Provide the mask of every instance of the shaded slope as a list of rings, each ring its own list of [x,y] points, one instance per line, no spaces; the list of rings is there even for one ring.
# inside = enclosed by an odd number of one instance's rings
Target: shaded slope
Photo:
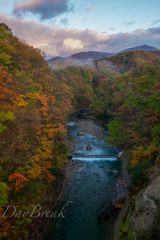
[[[95,61],[96,68],[97,67],[101,69],[106,68],[108,68],[109,71],[119,71],[122,73],[129,71],[138,67],[144,64],[145,63],[151,63],[155,60],[159,59],[160,57],[160,52],[155,51],[151,52],[143,51],[134,51],[130,52],[120,53],[115,56],[114,56],[107,58],[103,58]]]

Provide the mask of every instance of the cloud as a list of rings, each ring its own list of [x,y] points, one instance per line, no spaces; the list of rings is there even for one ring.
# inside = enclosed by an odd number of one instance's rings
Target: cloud
[[[160,23],[160,18],[159,20],[153,21],[152,25],[156,25]]]
[[[91,30],[89,29],[84,30],[72,29],[68,29],[64,27],[61,27],[55,24],[51,25],[47,25],[46,23],[42,23],[37,21],[33,21],[29,20],[19,19],[15,17],[10,17],[0,14],[0,22],[6,23],[12,30],[13,34],[22,39],[25,39],[27,43],[46,52],[46,56],[68,56],[77,52],[86,51],[90,51],[111,52],[115,53],[119,52],[124,49],[145,44],[153,46],[159,48],[160,36],[160,28],[138,29],[131,33],[119,33],[109,34]]]
[[[68,12],[72,12],[72,14],[75,10],[75,8],[74,4],[70,4],[68,7]]]
[[[62,25],[65,25],[63,26],[68,25],[69,21],[68,23],[68,18],[62,18],[64,19],[60,19],[62,20],[60,21]]]
[[[23,0],[20,4],[18,0],[16,0],[14,4],[13,14],[18,17],[23,17],[24,14],[29,13],[30,13],[37,16],[42,20],[44,20],[56,17],[64,13],[65,12],[73,12],[74,10],[74,6],[73,4],[69,5],[68,2],[68,0],[33,0]]]
[[[10,3],[6,1],[2,1],[0,4],[1,6],[5,5],[9,5]]]
[[[127,26],[128,26],[132,25],[136,23],[136,21],[131,21],[127,22],[123,22],[122,25]]]
[[[114,31],[116,28],[109,27],[108,30]]]
[[[86,5],[88,6],[84,6],[83,9],[87,11],[88,12],[89,12],[93,11],[96,6],[94,5]]]
[[[80,50],[81,48],[81,51],[84,47],[81,40],[79,40],[71,38],[66,38],[68,39],[64,39],[63,42],[63,47],[66,48],[72,49],[75,50],[75,49],[78,50],[76,49]]]

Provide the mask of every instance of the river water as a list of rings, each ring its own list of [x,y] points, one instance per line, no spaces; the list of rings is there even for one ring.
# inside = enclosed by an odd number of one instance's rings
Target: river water
[[[67,124],[70,126],[69,134],[73,136],[76,143],[75,153],[69,161],[67,172],[67,176],[63,194],[56,208],[56,212],[60,214],[50,223],[49,229],[42,239],[45,240],[110,240],[111,226],[113,223],[113,216],[112,201],[116,193],[116,182],[120,174],[121,163],[115,156],[117,152],[114,147],[107,147],[104,141],[101,141],[91,134],[85,132],[78,126],[76,121],[72,121]],[[85,135],[81,136],[76,135],[78,131],[83,131]],[[87,144],[92,148],[90,151],[86,150]],[[114,174],[112,170],[118,170],[119,174]],[[107,133],[104,128],[104,138]]]

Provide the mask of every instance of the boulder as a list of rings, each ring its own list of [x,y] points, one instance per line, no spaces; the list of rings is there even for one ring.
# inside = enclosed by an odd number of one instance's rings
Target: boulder
[[[118,174],[118,170],[114,170],[113,172],[114,174]]]
[[[116,155],[116,158],[121,159],[119,158],[123,155],[123,151],[122,151]]]
[[[92,147],[88,145],[86,148],[86,150],[90,151],[92,148]]]
[[[77,132],[77,135],[83,136],[84,134],[84,132]]]
[[[103,168],[105,166],[99,166],[99,168]]]

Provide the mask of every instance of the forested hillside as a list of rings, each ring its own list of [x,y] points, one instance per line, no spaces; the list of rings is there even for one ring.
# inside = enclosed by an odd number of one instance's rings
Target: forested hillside
[[[117,76],[109,76],[98,81],[95,91],[96,98],[92,106],[95,115],[107,121],[107,116],[111,115],[113,119],[108,125],[110,133],[109,142],[113,144],[116,144],[124,149],[131,149],[133,150],[130,162],[128,162],[128,170],[133,173],[132,176],[133,181],[131,187],[132,191],[137,191],[139,187],[143,186],[147,180],[148,174],[146,170],[156,163],[158,166],[160,158],[159,152],[160,144],[159,138],[160,130],[160,100],[159,102],[160,94],[160,59],[159,52],[151,52],[137,51],[139,52],[134,52],[119,54],[116,56],[110,58],[97,61],[97,64],[102,72],[104,69],[100,67],[103,61],[107,62],[109,61],[119,68],[115,74]]]
[[[52,188],[52,182],[59,176],[64,176],[64,164],[68,158],[65,141],[66,137],[66,130],[65,125],[71,112],[82,109],[92,109],[94,117],[108,123],[109,133],[108,142],[119,147],[128,152],[129,161],[126,168],[131,175],[131,183],[129,187],[131,198],[133,197],[133,206],[135,195],[148,183],[150,173],[160,165],[160,52],[146,52],[142,51],[122,53],[112,57],[95,60],[95,67],[76,67],[72,66],[53,72],[45,60],[45,54],[38,49],[33,48],[13,35],[8,26],[0,23],[0,143],[0,210],[2,216],[6,205],[16,206],[17,211],[27,212],[35,205],[43,204],[47,194]],[[6,240],[22,239],[28,236],[29,229],[36,231],[33,218],[27,216],[23,220],[14,216],[8,218],[0,217],[0,238]],[[128,232],[121,232],[120,239],[130,239],[130,225],[128,225]],[[149,231],[147,240],[152,235],[154,231]],[[10,217],[13,209],[7,212]],[[20,224],[20,228],[11,228]],[[159,228],[154,233],[157,237]]]
[[[107,141],[114,145],[120,146],[125,152],[128,159],[127,166],[127,170],[131,177],[131,183],[129,187],[130,195],[130,202],[125,210],[119,217],[121,220],[120,225],[118,225],[119,233],[115,233],[115,239],[136,239],[135,236],[139,239],[160,239],[159,211],[160,207],[159,201],[160,199],[158,190],[159,180],[160,152],[160,52],[149,52],[139,51],[135,52],[123,53],[113,57],[96,61],[97,68],[103,73],[103,77],[96,83],[95,92],[96,97],[91,107],[95,113],[93,114],[104,121],[109,121],[109,116],[113,118],[108,125],[110,135]],[[106,78],[104,74],[106,72]]]
[[[56,178],[56,176],[63,176],[63,166],[68,158],[65,142],[66,131],[65,125],[72,107],[85,107],[93,101],[93,91],[89,85],[92,80],[92,76],[86,81],[83,77],[85,73],[80,73],[78,77],[73,73],[73,77],[68,75],[69,70],[66,69],[67,79],[65,79],[63,71],[54,73],[49,67],[48,63],[44,60],[45,54],[38,49],[35,49],[13,35],[9,27],[4,24],[0,24],[0,150],[0,206],[1,216],[4,214],[4,205],[12,205],[19,211],[27,212],[32,210],[34,205],[39,205],[43,203],[48,191],[52,189],[52,183]],[[25,217],[23,223],[21,217],[16,219],[15,215],[9,218],[5,217],[1,217],[0,228],[0,235],[2,239],[22,239],[28,235],[28,226],[34,230],[31,217]],[[8,212],[8,216],[12,216],[13,210],[11,207]],[[15,227],[20,224],[20,228]]]

